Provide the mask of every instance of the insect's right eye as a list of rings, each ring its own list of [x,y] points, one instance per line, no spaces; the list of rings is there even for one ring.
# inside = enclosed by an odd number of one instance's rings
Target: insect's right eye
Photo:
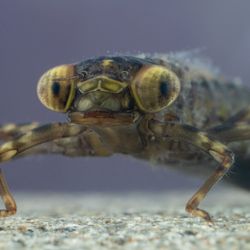
[[[55,67],[49,70],[43,74],[38,83],[37,89],[37,93],[40,100],[48,109],[59,112],[67,112],[74,98],[75,92],[75,82],[74,69],[74,65],[68,64],[70,65],[63,65]]]
[[[177,75],[172,71],[162,66],[154,65],[148,65],[141,68],[132,81],[131,85],[132,93],[137,104],[142,111],[150,113],[157,112],[163,109],[168,106],[175,101],[179,94],[180,90],[180,81]]]

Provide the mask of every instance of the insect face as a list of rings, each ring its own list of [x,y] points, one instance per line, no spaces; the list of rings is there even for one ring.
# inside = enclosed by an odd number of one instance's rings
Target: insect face
[[[180,82],[178,78],[175,73],[164,67],[155,65],[146,65],[142,67],[136,75],[131,84],[132,93],[139,108],[145,112],[154,113],[152,112],[157,112],[163,109],[171,104],[178,97],[180,90]]]
[[[40,100],[48,109],[59,112],[66,112],[70,107],[74,97],[75,87],[74,69],[74,65],[63,65],[55,67],[49,70],[43,74],[38,83],[37,89],[37,93]]]
[[[141,111],[145,113],[151,113],[158,112],[173,103],[178,96],[180,91],[180,81],[177,75],[172,71],[166,67],[154,64],[154,62],[131,57],[101,57],[96,59],[92,59],[76,64],[63,65],[55,67],[45,73],[39,81],[37,90],[39,98],[46,107],[54,111],[63,112],[90,112],[94,111],[107,112],[125,112]]]

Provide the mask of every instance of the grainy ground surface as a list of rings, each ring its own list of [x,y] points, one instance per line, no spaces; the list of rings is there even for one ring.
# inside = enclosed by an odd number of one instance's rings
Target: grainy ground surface
[[[202,206],[210,212],[214,219],[214,225],[210,226],[197,218],[193,218],[186,214],[184,210],[185,203],[194,191],[161,193],[153,194],[144,193],[124,194],[76,194],[72,195],[66,194],[20,194],[16,195],[18,206],[18,215],[1,220],[0,231],[0,249],[45,249],[49,250],[60,249],[92,249],[96,250],[113,249],[136,249],[141,250],[186,249],[211,249],[250,249],[250,193],[231,189],[225,190],[218,190],[212,192]]]

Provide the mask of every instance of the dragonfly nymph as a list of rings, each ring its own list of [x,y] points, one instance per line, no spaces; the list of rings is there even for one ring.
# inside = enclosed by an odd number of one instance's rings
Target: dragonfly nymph
[[[72,64],[67,64],[55,67],[44,73],[38,83],[37,92],[40,100],[49,110],[66,113],[67,122],[41,125],[37,123],[23,124],[7,124],[0,127],[0,138],[3,142],[0,148],[0,162],[8,161],[16,158],[40,153],[44,154],[51,153],[69,156],[90,156],[99,157],[109,156],[117,153],[129,155],[140,159],[158,163],[159,165],[171,167],[195,174],[210,175],[205,182],[186,204],[186,211],[194,216],[202,218],[209,222],[213,221],[208,212],[199,208],[200,203],[215,183],[228,173],[234,164],[234,170],[227,179],[243,187],[250,189],[250,169],[247,165],[249,161],[250,119],[250,90],[236,80],[228,80],[211,67],[196,60],[173,54],[166,55],[156,54],[157,55],[119,56],[107,56],[95,58]],[[0,211],[2,217],[11,215],[16,212],[16,204],[8,189],[3,173],[0,173],[0,192],[6,208]]]

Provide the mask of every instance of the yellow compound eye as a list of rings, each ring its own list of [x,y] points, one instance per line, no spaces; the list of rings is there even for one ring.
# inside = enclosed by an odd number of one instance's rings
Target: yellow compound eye
[[[160,111],[171,104],[178,97],[180,90],[180,81],[176,74],[170,70],[162,66],[151,65],[149,66],[144,66],[136,75],[131,84],[132,94],[134,97],[137,104],[142,111],[151,113]]]
[[[74,65],[68,64],[70,65],[61,65],[53,68],[44,73],[38,82],[37,91],[38,96],[43,105],[50,109],[54,111],[61,112],[66,112],[70,107],[74,98],[75,92]]]

